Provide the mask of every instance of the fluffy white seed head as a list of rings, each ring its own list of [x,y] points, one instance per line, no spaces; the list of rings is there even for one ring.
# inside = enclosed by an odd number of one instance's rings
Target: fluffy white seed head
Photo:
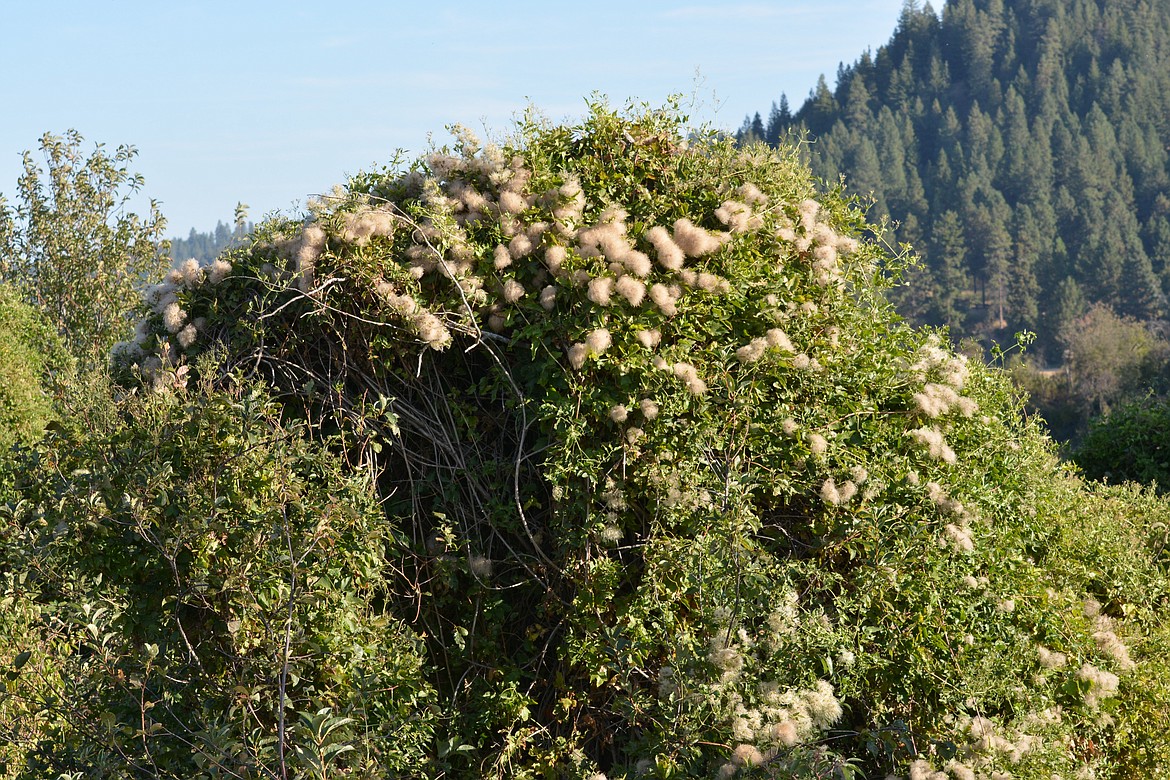
[[[944,530],[946,543],[958,550],[962,552],[972,552],[974,549],[974,544],[970,529],[964,526],[951,523],[947,525]]]
[[[686,256],[693,257],[700,257],[713,252],[721,247],[728,238],[728,234],[713,234],[702,228],[695,225],[689,220],[685,218],[681,218],[674,223],[673,240],[683,251]]]
[[[1112,630],[1099,630],[1092,635],[1100,655],[1111,659],[1116,663],[1118,668],[1124,671],[1130,671],[1136,667],[1129,654],[1128,648]]]
[[[619,278],[616,282],[615,289],[631,306],[636,307],[640,306],[644,299],[646,294],[646,289],[645,284],[632,276],[627,275]]]
[[[534,245],[532,239],[525,233],[519,233],[512,238],[508,245],[508,252],[514,260],[525,257],[533,251]]]
[[[772,328],[765,335],[768,344],[771,348],[790,353],[795,352],[794,348],[786,333],[779,328]]]
[[[509,279],[504,283],[502,292],[504,300],[510,303],[514,303],[521,299],[526,293],[525,289],[519,282],[514,279]]]
[[[957,455],[946,443],[943,434],[938,430],[931,428],[919,428],[909,432],[910,436],[919,444],[926,447],[931,457],[949,464],[957,463]]]
[[[677,296],[673,295],[671,289],[660,283],[655,283],[650,288],[648,292],[652,301],[659,310],[665,315],[670,316],[677,314],[678,310],[676,304]]]
[[[580,224],[586,203],[586,199],[577,177],[572,177],[557,190],[558,200],[558,205],[552,209],[552,217],[559,223],[571,229]]]
[[[577,370],[582,368],[589,353],[589,349],[587,345],[583,343],[575,343],[568,349],[568,359],[572,367]]]
[[[740,362],[747,363],[752,363],[757,361],[764,356],[768,347],[767,339],[763,337],[758,337],[736,351],[736,357]]]
[[[1119,685],[1119,678],[1110,672],[1100,669],[1089,663],[1084,663],[1076,676],[1090,685],[1084,696],[1084,702],[1089,709],[1096,710],[1101,701],[1116,695]]]
[[[786,747],[794,747],[800,740],[800,736],[796,726],[791,720],[785,720],[778,723],[773,726],[773,734],[777,742]]]
[[[732,753],[732,763],[739,767],[759,767],[764,763],[765,759],[763,753],[753,745],[744,743],[737,746]]]
[[[640,277],[644,277],[650,274],[652,270],[652,263],[647,255],[637,250],[632,250],[623,257],[621,262],[630,273]]]
[[[204,270],[197,260],[192,258],[185,261],[180,265],[178,269],[181,275],[183,284],[190,290],[202,284],[204,280]]]
[[[642,345],[648,349],[655,349],[661,341],[662,336],[661,331],[655,328],[655,329],[638,330],[635,335],[637,339]]]
[[[506,189],[501,192],[499,196],[499,204],[501,209],[506,213],[515,215],[521,213],[527,209],[528,205],[524,197],[517,192],[511,189]]]
[[[677,362],[671,367],[673,372],[676,377],[683,381],[684,385],[691,394],[696,396],[704,394],[708,389],[706,384],[699,376],[696,367],[689,363],[685,362]]]
[[[734,233],[742,233],[760,229],[763,225],[763,219],[754,213],[748,204],[734,200],[725,200],[715,212],[715,216]]]
[[[196,329],[193,324],[188,324],[177,333],[177,340],[180,346],[184,349],[190,348],[196,339]]]
[[[565,259],[567,253],[565,247],[558,245],[552,245],[547,248],[545,252],[545,265],[554,275],[558,274]]]
[[[816,201],[811,199],[805,199],[799,204],[798,209],[801,224],[804,229],[811,232],[815,228],[816,218],[821,205]]]
[[[340,236],[344,241],[361,246],[367,245],[375,236],[392,236],[395,228],[396,217],[388,211],[364,208],[358,211],[345,214],[342,220]],[[320,236],[314,235],[310,236],[311,243],[324,245],[324,235],[323,230]],[[321,230],[318,225],[312,225],[305,230],[307,236],[310,229]]]
[[[595,277],[589,281],[587,295],[592,302],[600,306],[609,306],[615,283],[614,277]]]
[[[830,476],[822,485],[819,492],[821,499],[827,504],[837,506],[844,502],[835,484],[834,480]]]
[[[163,323],[167,331],[173,334],[177,333],[182,329],[187,317],[186,312],[181,308],[177,302],[172,301],[164,308],[162,313]]]
[[[813,432],[809,432],[805,438],[811,451],[816,456],[822,456],[828,451],[828,443],[824,436],[818,433]]]
[[[217,285],[223,281],[232,271],[232,266],[230,262],[222,259],[215,259],[206,270],[207,281],[212,285]]]
[[[503,245],[498,245],[493,252],[493,264],[496,270],[502,270],[510,266],[513,262],[513,258],[507,246]]]
[[[768,201],[768,197],[756,185],[749,182],[742,185],[735,190],[735,193],[739,199],[748,204],[755,205],[765,205]]]
[[[681,269],[685,261],[685,255],[683,251],[674,241],[665,227],[655,226],[645,233],[645,237],[655,249],[659,263],[664,269],[677,271]]]
[[[557,292],[555,286],[549,285],[542,289],[539,298],[540,305],[547,311],[551,311],[555,306],[556,296]]]
[[[591,356],[596,356],[604,353],[612,346],[612,338],[610,332],[604,328],[599,328],[590,332],[586,338],[585,342]]]
[[[451,334],[442,320],[432,313],[424,311],[419,311],[412,317],[412,323],[417,336],[433,350],[440,351],[450,345],[453,339]]]
[[[1037,645],[1037,655],[1041,666],[1047,669],[1054,669],[1064,667],[1068,661],[1066,653],[1051,650],[1042,645]]]

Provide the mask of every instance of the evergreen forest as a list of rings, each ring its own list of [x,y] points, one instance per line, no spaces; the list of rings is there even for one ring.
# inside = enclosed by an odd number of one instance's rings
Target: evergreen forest
[[[193,226],[185,238],[174,237],[169,240],[169,254],[177,262],[194,259],[201,263],[206,264],[214,260],[220,253],[234,244],[239,244],[254,228],[253,224],[239,218],[233,225],[228,225],[219,220],[212,231],[199,232]]]
[[[1107,306],[1117,315],[1148,323],[1165,317],[1170,276],[1170,5],[1166,0],[949,0],[942,9],[906,0],[895,34],[886,45],[839,69],[834,90],[823,77],[795,113],[784,96],[766,115],[747,118],[737,135],[740,141],[801,142],[815,173],[831,182],[843,175],[850,191],[870,200],[869,219],[891,221],[891,239],[910,244],[923,261],[895,296],[900,310],[915,321],[949,326],[953,337],[1006,342],[1020,329],[1037,333],[1039,353],[1052,365],[1062,364],[1070,332],[1095,303]]]

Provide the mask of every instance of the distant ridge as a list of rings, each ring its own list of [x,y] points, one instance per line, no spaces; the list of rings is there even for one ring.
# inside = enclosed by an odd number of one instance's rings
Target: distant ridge
[[[223,250],[240,241],[254,229],[252,223],[238,223],[234,225],[228,225],[218,220],[214,231],[198,232],[192,227],[186,238],[170,238],[170,255],[174,261],[182,261],[193,258],[205,264],[216,258]]]

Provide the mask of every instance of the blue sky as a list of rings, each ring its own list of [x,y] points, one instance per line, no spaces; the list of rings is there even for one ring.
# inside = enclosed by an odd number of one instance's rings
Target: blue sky
[[[671,93],[684,93],[692,120],[735,130],[747,112],[765,111],[784,91],[796,109],[823,72],[832,85],[838,64],[886,42],[895,28],[903,0],[794,0],[714,3],[697,0],[634,2],[317,2],[181,2],[13,0],[0,6],[0,59],[5,75],[0,91],[5,117],[0,123],[0,191],[12,199],[23,150],[33,149],[42,133],[78,129],[88,143],[134,144],[140,152],[134,168],[146,177],[145,195],[161,200],[170,236],[214,227],[217,218],[228,222],[238,200],[250,204],[253,219],[274,210],[289,211],[350,174],[388,160],[398,148],[412,157],[426,150],[430,132],[438,144],[448,140],[443,126],[458,121],[488,136],[506,133],[513,118],[531,104],[554,120],[578,117],[594,90],[623,105],[630,97],[658,105]]]

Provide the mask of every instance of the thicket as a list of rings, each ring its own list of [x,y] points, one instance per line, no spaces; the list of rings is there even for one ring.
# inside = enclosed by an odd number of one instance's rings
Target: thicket
[[[455,127],[455,142],[412,164],[358,175],[294,219],[275,219],[210,264],[184,263],[145,292],[137,335],[114,350],[121,398],[78,409],[6,477],[3,647],[13,661],[0,705],[10,775],[131,776],[780,777],[1045,778],[1154,776],[1170,767],[1164,700],[1170,633],[1165,626],[1167,505],[1147,493],[1084,486],[1061,466],[1002,372],[955,354],[941,334],[905,325],[882,296],[905,267],[840,191],[819,192],[797,153],[689,135],[674,109],[620,113],[598,106],[576,127],[528,119],[499,147]]]
[[[1164,401],[1146,399],[1127,404],[1094,421],[1073,458],[1089,478],[1118,483],[1130,481],[1152,486],[1164,493],[1170,485],[1170,409]]]
[[[279,407],[257,389],[204,390],[71,405],[70,413],[6,479],[13,496],[0,525],[6,610],[0,633],[11,666],[0,706],[0,757],[16,777],[325,777],[339,755],[352,776],[408,774],[422,762],[433,734],[429,687],[420,675],[422,642],[381,606],[388,571],[383,550],[390,532],[369,488],[368,475],[351,471],[303,431],[304,423],[282,421]]]
[[[1041,415],[1050,434],[1070,450],[1088,448],[1086,437],[1091,428],[1097,436],[1104,434],[1109,426],[1106,420],[1115,410],[1136,405],[1151,407],[1166,402],[1162,399],[1170,389],[1170,346],[1161,327],[1118,316],[1107,306],[1097,304],[1071,323],[1062,336],[1066,348],[1063,354],[1063,365],[1058,369],[1042,369],[1026,357],[1014,355],[1010,370],[1018,386],[1028,393],[1028,405]]]
[[[38,310],[23,303],[12,289],[0,283],[0,453],[7,453],[15,444],[28,445],[39,439],[45,427],[55,414],[53,399],[55,394],[66,381],[72,362],[52,327]]]

